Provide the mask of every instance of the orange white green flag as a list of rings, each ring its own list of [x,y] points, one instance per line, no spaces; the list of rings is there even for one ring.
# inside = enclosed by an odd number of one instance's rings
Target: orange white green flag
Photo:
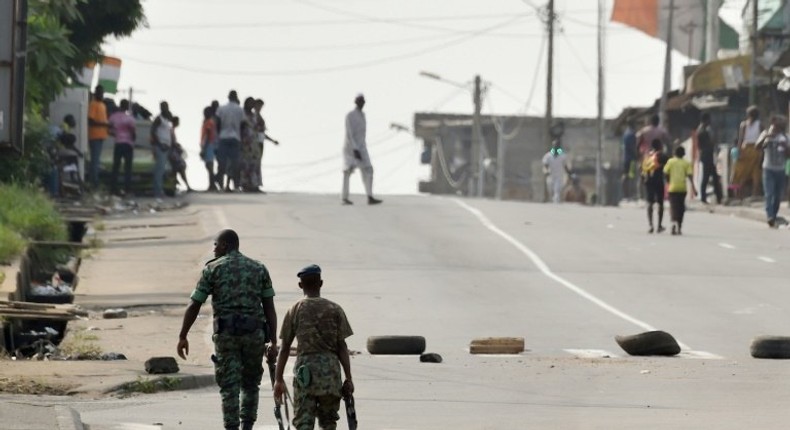
[[[669,34],[668,28],[669,22],[670,3],[674,3],[672,21],[672,33],[671,48],[693,59],[704,60],[704,54],[707,29],[706,16],[709,8],[715,8],[717,17],[722,2],[718,0],[615,0],[612,12],[611,21],[618,22],[637,29],[652,37],[657,38],[666,42]],[[734,30],[721,20],[716,18],[716,30],[717,46],[724,48],[731,48]],[[726,40],[721,39],[726,36]]]
[[[118,88],[118,83],[120,75],[121,65],[122,61],[118,58],[112,57],[103,57],[101,63],[99,74],[99,79],[98,84],[101,85],[106,93],[115,94]]]

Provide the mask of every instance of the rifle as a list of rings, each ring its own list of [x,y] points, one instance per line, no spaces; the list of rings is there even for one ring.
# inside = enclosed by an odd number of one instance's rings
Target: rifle
[[[285,430],[281,412],[281,405],[276,403],[275,402],[274,413],[275,417],[278,424],[279,430]],[[267,357],[267,363],[272,384],[272,388],[274,388],[275,380],[275,362]],[[287,424],[287,428],[290,430],[290,417],[287,400],[290,399],[286,389],[286,394],[285,392],[286,400],[285,405]]]
[[[355,407],[355,403],[353,395],[349,393],[344,393],[343,398],[345,405],[348,424],[350,430],[357,430],[357,425],[358,425]]]

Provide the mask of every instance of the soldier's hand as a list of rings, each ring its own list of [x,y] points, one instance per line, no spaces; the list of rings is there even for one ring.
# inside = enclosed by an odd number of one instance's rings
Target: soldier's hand
[[[266,354],[268,363],[269,362],[276,362],[277,356],[279,351],[277,345],[273,343],[271,343],[267,345]]]
[[[362,159],[361,152],[358,150],[353,150],[353,154],[356,159],[361,161]]]
[[[352,395],[354,392],[354,387],[353,383],[350,379],[346,379],[343,384],[342,389],[342,393],[344,397]]]
[[[282,403],[282,398],[284,393],[285,387],[285,385],[283,381],[276,381],[273,387],[273,392],[274,400],[277,405],[281,405]]]
[[[187,357],[189,353],[189,343],[188,341],[185,337],[184,339],[180,339],[177,346],[177,352],[180,357],[185,360],[186,360]]]

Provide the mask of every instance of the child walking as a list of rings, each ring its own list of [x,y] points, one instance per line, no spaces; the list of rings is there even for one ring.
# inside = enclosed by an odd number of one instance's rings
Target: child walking
[[[673,235],[682,235],[682,227],[685,210],[685,201],[687,193],[686,179],[691,186],[692,196],[696,196],[697,191],[692,179],[692,167],[690,163],[683,158],[685,155],[685,150],[682,146],[678,146],[674,151],[674,157],[667,162],[663,169],[668,185],[668,190],[672,220],[673,223],[671,233]]]

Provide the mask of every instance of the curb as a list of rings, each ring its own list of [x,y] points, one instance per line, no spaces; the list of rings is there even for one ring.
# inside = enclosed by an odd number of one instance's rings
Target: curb
[[[55,413],[55,417],[57,424],[57,430],[85,430],[79,414],[77,411],[69,407],[63,406],[54,406]]]
[[[172,376],[166,375],[150,379],[154,383],[159,382],[163,382],[167,380],[177,379],[178,383],[177,388],[168,391],[181,391],[197,389],[213,386],[215,385],[215,378],[214,374],[182,375],[177,374]],[[114,385],[102,391],[103,394],[110,394],[123,391],[131,384],[135,383],[137,381],[135,380]]]

